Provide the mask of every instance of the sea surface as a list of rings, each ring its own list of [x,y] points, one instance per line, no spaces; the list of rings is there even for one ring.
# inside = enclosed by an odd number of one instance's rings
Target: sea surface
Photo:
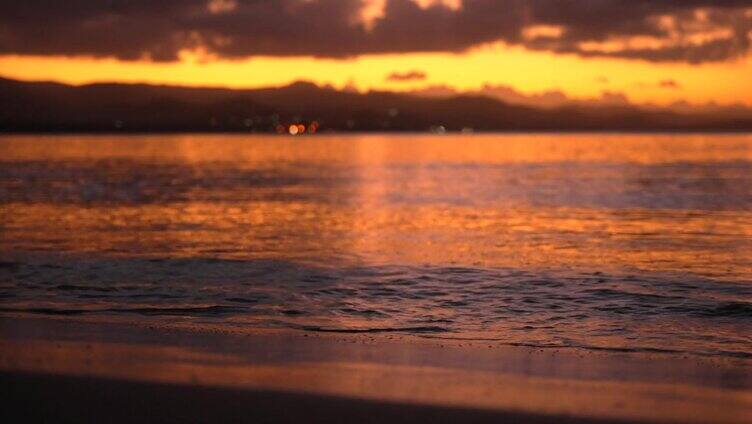
[[[423,337],[482,341],[490,344],[692,355],[752,359],[752,135],[494,134],[485,135],[373,135],[294,137],[244,135],[0,136],[0,313],[125,318],[140,322],[209,325],[230,330],[284,328],[312,332],[390,333]]]

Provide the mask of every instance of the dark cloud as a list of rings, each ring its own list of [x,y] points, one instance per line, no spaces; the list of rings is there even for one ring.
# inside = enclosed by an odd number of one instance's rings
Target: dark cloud
[[[603,91],[599,96],[583,99],[570,97],[561,90],[554,90],[538,93],[524,93],[509,85],[497,85],[486,83],[479,90],[461,91],[447,85],[434,85],[410,91],[412,95],[431,98],[451,98],[460,95],[482,96],[500,100],[506,103],[548,109],[569,106],[599,107],[610,106],[628,106],[633,105],[623,92]]]
[[[386,78],[387,81],[394,82],[399,82],[422,81],[427,78],[427,74],[422,71],[412,70],[414,71],[402,72],[404,73],[397,72],[393,72],[389,74]]]
[[[674,89],[679,89],[681,88],[681,84],[674,80],[669,79],[667,80],[660,81],[659,85],[661,88]]]
[[[383,15],[366,25],[360,18],[366,0],[23,0],[0,0],[0,54],[81,55],[127,59],[175,60],[183,49],[200,49],[209,54],[227,58],[241,58],[255,55],[345,57],[363,54],[438,51],[459,52],[483,43],[500,41],[533,49],[590,56],[606,56],[655,61],[681,61],[695,63],[732,59],[749,53],[752,27],[752,0],[674,0],[465,0],[457,10],[435,3],[426,9],[411,0],[387,0]]]

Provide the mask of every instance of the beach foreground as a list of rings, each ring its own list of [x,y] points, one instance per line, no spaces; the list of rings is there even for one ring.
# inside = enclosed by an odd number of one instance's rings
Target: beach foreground
[[[1,319],[0,368],[6,416],[24,417],[24,421],[92,422],[158,421],[162,422],[233,421],[399,422],[406,421],[452,422],[461,419],[470,422],[682,422],[745,423],[752,419],[752,370],[745,361],[670,357],[659,355],[488,346],[476,341],[469,343],[403,336],[358,334],[313,335],[291,331],[228,333],[200,327],[145,327],[128,323],[6,316]]]

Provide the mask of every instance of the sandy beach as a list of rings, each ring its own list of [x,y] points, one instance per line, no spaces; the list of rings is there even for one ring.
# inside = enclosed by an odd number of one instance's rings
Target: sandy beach
[[[680,359],[646,354],[585,353],[574,350],[489,347],[478,342],[466,343],[389,335],[317,335],[288,331],[228,333],[205,328],[145,327],[129,323],[5,316],[0,321],[0,377],[7,406],[2,414],[32,421],[81,422],[199,422],[203,421],[412,422],[536,422],[636,422],[745,423],[752,419],[752,367],[740,361],[688,358]]]

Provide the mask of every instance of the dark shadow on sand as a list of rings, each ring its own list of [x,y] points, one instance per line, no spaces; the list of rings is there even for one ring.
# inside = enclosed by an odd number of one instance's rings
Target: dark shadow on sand
[[[307,394],[297,394],[266,391],[213,388],[196,386],[132,382],[86,377],[76,377],[4,372],[0,374],[0,393],[4,405],[0,412],[0,422],[111,423],[171,423],[236,422],[271,423],[299,422],[314,423],[412,423],[418,422],[445,423],[461,422],[468,423],[618,423],[624,421],[613,421],[495,411],[402,404]]]

